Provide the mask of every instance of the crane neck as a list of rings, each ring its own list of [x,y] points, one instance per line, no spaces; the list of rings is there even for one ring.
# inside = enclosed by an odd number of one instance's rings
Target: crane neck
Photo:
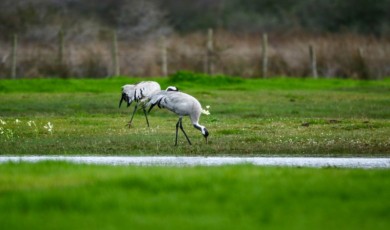
[[[201,131],[202,135],[206,137],[206,139],[209,134],[208,131],[205,126],[203,126],[197,123],[194,123],[193,126],[197,129]]]

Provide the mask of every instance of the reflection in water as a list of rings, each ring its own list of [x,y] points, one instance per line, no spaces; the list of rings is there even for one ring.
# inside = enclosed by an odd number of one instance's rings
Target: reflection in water
[[[162,166],[213,166],[224,165],[245,164],[249,164],[261,166],[279,166],[302,167],[330,167],[353,168],[390,168],[390,158],[331,158],[309,157],[186,157],[164,156],[142,156],[138,157],[130,156],[0,156],[0,163],[11,162],[28,162],[51,161],[63,161],[82,164],[120,165]]]

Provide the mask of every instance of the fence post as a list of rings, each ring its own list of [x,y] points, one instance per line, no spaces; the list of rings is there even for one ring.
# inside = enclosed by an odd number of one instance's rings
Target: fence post
[[[117,39],[117,35],[116,31],[113,31],[112,40],[112,59],[113,75],[115,76],[119,76],[120,74],[120,69],[118,57],[118,48]]]
[[[354,65],[353,67],[355,70],[358,78],[361,79],[368,80],[370,77],[370,71],[365,59],[364,49],[361,47],[360,46],[357,50],[357,52]]]
[[[262,76],[263,78],[267,78],[268,66],[268,37],[266,33],[263,34],[262,45]]]
[[[61,28],[58,34],[58,57],[56,58],[58,58],[57,62],[58,60],[58,65],[63,65],[63,58],[64,54],[63,56],[64,48],[64,33],[62,29]]]
[[[12,79],[16,79],[16,75],[17,59],[17,52],[18,38],[17,34],[14,34],[13,38],[12,49],[12,56],[11,71],[11,75]]]
[[[161,39],[161,68],[162,76],[167,76],[168,74],[168,63],[167,58],[168,60],[167,53],[167,47],[166,40],[164,36],[162,36]]]
[[[208,74],[212,75],[214,72],[214,65],[213,60],[214,52],[213,35],[213,29],[209,28],[211,29],[208,29],[207,47],[206,64],[206,70],[207,74]]]
[[[317,66],[316,59],[316,55],[315,50],[313,46],[314,45],[309,45],[309,53],[310,57],[311,71],[312,77],[316,79],[318,78]]]

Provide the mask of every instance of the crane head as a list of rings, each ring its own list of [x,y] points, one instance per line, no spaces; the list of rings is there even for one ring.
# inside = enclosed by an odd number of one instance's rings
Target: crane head
[[[200,130],[206,141],[206,145],[208,143],[208,139],[209,133],[207,129],[205,129],[207,128],[203,126],[198,124],[199,123],[195,123],[194,126],[196,129]]]
[[[204,127],[201,129],[202,134],[205,138],[206,142],[207,145],[208,142],[208,138],[209,134],[208,130]]]
[[[126,93],[122,93],[121,100],[120,98],[119,104],[119,108],[120,108],[123,101],[126,101],[127,103],[127,107],[129,107],[131,105],[132,101],[130,103],[129,97]]]

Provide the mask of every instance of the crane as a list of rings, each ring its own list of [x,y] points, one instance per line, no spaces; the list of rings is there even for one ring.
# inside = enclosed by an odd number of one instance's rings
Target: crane
[[[194,127],[200,131],[204,137],[207,143],[209,133],[205,126],[199,125],[199,120],[201,113],[208,114],[210,113],[202,108],[201,105],[197,99],[190,95],[182,92],[162,91],[156,94],[155,94],[150,97],[150,101],[146,105],[146,107],[150,107],[148,111],[149,114],[152,109],[156,104],[160,108],[165,108],[171,111],[179,116],[179,120],[176,124],[176,133],[175,146],[177,146],[178,132],[179,127],[185,136],[189,144],[191,145],[191,142],[183,128],[182,124],[182,120],[183,116],[189,116],[190,119]]]
[[[120,108],[123,101],[127,102],[127,107],[129,107],[132,103],[135,100],[136,104],[130,120],[127,124],[130,129],[132,122],[132,121],[139,104],[144,105],[149,100],[151,96],[160,92],[161,90],[160,84],[154,81],[143,81],[136,84],[127,84],[123,86],[122,87],[122,94],[121,98],[119,102],[119,106]],[[170,86],[165,90],[168,91],[178,91],[178,88],[174,86]],[[143,111],[145,116],[148,127],[149,127],[149,123],[146,111],[144,106],[142,106]]]

